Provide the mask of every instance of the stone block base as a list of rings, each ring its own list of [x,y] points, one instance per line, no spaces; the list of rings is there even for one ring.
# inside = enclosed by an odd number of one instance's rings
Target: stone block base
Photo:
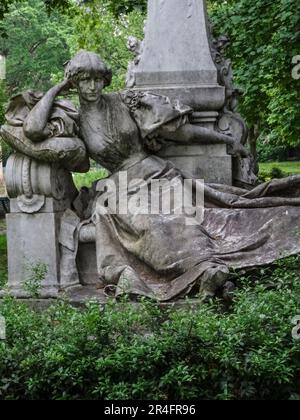
[[[82,285],[99,285],[99,277],[97,268],[96,247],[95,241],[94,243],[80,243],[79,245],[77,259],[77,266],[79,274],[80,281]]]
[[[173,145],[166,147],[160,154],[160,156],[171,161],[180,169],[191,174],[198,179],[204,179],[205,183],[214,183],[232,185],[232,157],[227,154],[227,146],[223,144],[216,144],[214,145],[190,145],[192,146]]]
[[[7,214],[8,265],[8,286],[14,296],[19,297],[27,297],[30,293],[27,286],[23,287],[25,281],[31,289],[40,284],[38,290],[39,296],[45,298],[56,297],[59,290],[59,281],[60,277],[59,270],[59,252],[58,237],[60,214],[50,213],[29,214],[19,213]]]

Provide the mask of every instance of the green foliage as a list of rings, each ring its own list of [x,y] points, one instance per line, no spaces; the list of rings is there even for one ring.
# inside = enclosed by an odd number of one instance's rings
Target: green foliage
[[[52,83],[51,80],[58,74],[63,78],[63,64],[70,58],[70,54],[67,42],[73,30],[72,25],[66,16],[63,17],[60,13],[54,12],[49,16],[42,0],[28,0],[20,2],[12,3],[9,8],[4,20],[0,21],[0,31],[6,30],[7,37],[0,39],[0,50],[4,52],[7,57],[7,85],[9,96],[22,90],[31,89],[44,91],[50,87]]]
[[[263,170],[259,172],[259,181],[261,182],[265,182],[269,181],[273,179],[281,179],[289,175],[280,168],[281,167],[276,166],[272,166],[270,170],[266,171],[267,170],[263,171]]]
[[[281,171],[286,173],[288,175],[293,175],[300,174],[300,162],[298,161],[292,161],[288,162],[276,162],[262,163],[259,165],[260,169],[261,169],[265,171],[271,171],[273,167],[281,169]]]
[[[284,161],[286,160],[288,156],[288,152],[290,148],[288,145],[273,145],[268,142],[260,141],[257,146],[257,151],[259,163],[260,162]]]
[[[69,43],[72,53],[76,52],[80,49],[85,49],[99,53],[102,58],[110,65],[113,71],[113,80],[112,85],[109,90],[118,90],[124,88],[128,64],[133,58],[131,54],[127,49],[127,39],[130,35],[135,36],[140,39],[143,39],[143,22],[145,18],[144,14],[137,10],[133,11],[127,15],[123,15],[116,17],[111,9],[113,2],[99,0],[95,0],[91,2],[88,2],[86,6],[81,6],[73,20],[74,30],[74,35],[70,38]]]
[[[73,7],[74,3],[72,0],[44,0],[45,5],[48,12],[58,9],[62,11],[65,11]]]
[[[285,177],[285,173],[279,168],[277,167],[273,167],[271,171],[271,175],[272,179],[280,179]]]
[[[237,83],[244,89],[245,93],[241,106],[241,110],[250,125],[257,125],[261,131],[261,137],[271,145],[292,145],[299,144],[300,136],[300,81],[292,78],[292,57],[300,54],[300,28],[299,24],[300,4],[298,0],[278,0],[274,1],[266,0],[245,0],[215,1],[211,0],[211,12],[216,32],[229,34],[232,42],[229,53],[232,60]]]
[[[84,174],[80,174],[78,173],[73,175],[73,178],[77,189],[79,190],[83,187],[87,187],[90,188],[95,181],[105,178],[107,178],[108,174],[108,172],[104,169],[100,169],[102,170],[90,170],[88,173]]]
[[[0,7],[0,19],[2,20],[7,12],[8,12],[9,8],[9,7],[11,4],[12,3],[11,0],[1,0]],[[22,1],[20,0],[14,0],[15,3]],[[3,34],[2,35],[3,37]]]
[[[117,17],[121,15],[122,14],[126,14],[130,13],[135,10],[139,10],[140,11],[145,12],[147,8],[147,0],[106,0],[102,1],[102,3],[107,5],[107,8]]]
[[[65,10],[70,8],[73,4],[71,0],[43,0],[43,2],[45,6],[48,13],[49,13],[55,9],[60,9],[61,11],[65,11]],[[11,4],[12,5],[16,5],[16,6],[23,1],[24,4],[24,0],[1,0],[0,5],[0,20],[4,19],[6,14],[9,12]],[[4,37],[8,36],[5,28],[2,27],[0,30],[0,36]]]
[[[5,165],[8,158],[12,152],[12,148],[3,141],[1,137],[0,138],[0,162],[2,162],[4,166]]]
[[[2,80],[0,80],[0,125],[2,125],[4,123],[5,119],[5,113],[6,107],[8,100],[6,83]]]
[[[292,320],[298,313],[300,300],[299,258],[283,261],[272,270],[261,270],[257,276],[257,283],[253,283],[254,276],[238,279],[243,286],[235,295],[233,305],[225,311],[223,306],[219,303],[192,307],[187,300],[185,309],[161,308],[149,301],[144,300],[139,304],[131,304],[125,301],[108,303],[104,308],[91,302],[85,310],[78,310],[65,303],[58,303],[42,313],[36,313],[8,297],[0,304],[0,315],[5,316],[7,327],[7,341],[0,343],[0,398],[5,399],[161,399],[165,400],[174,399],[295,399],[299,393],[300,355],[300,341],[293,340],[291,332],[293,327]]]
[[[32,263],[27,261],[26,266],[26,270],[27,274],[25,279],[22,284],[24,291],[34,298],[38,298],[40,294],[42,283],[45,279],[49,270],[48,266],[42,262]]]
[[[271,162],[269,163],[263,163],[259,165],[260,170],[259,171],[259,178],[260,182],[265,182],[275,178],[283,178],[288,176],[300,174],[300,162]]]

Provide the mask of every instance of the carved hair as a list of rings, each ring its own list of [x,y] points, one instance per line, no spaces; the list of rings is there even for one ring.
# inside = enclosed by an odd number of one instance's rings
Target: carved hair
[[[81,50],[75,57],[65,64],[65,76],[67,79],[71,79],[76,82],[82,74],[86,74],[101,75],[105,82],[105,87],[111,85],[112,76],[112,72],[97,54],[83,50]]]

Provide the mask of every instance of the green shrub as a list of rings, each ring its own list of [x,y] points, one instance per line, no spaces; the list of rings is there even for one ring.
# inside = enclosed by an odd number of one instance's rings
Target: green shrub
[[[272,179],[278,179],[283,178],[287,175],[278,167],[273,167],[271,170],[270,174]]]
[[[278,146],[274,146],[274,144],[271,144],[267,142],[264,142],[258,141],[257,146],[257,151],[259,162],[285,161],[287,159],[289,150],[291,149],[290,145],[282,146],[283,145]]]
[[[273,179],[280,179],[290,175],[286,173],[283,170],[276,166],[274,166],[268,171],[264,170],[260,170],[259,175],[259,182],[265,182],[269,181]]]
[[[300,383],[300,342],[292,339],[292,318],[300,312],[300,298],[299,259],[291,259],[272,270],[262,270],[254,276],[237,279],[244,285],[235,294],[233,304],[227,309],[219,302],[194,308],[187,303],[185,308],[161,308],[151,302],[144,300],[139,304],[129,304],[126,300],[118,303],[110,302],[103,308],[91,302],[85,310],[76,309],[65,303],[57,303],[42,313],[37,313],[7,297],[0,306],[0,314],[5,317],[7,325],[7,340],[0,343],[0,399],[176,399],[298,399]]]
[[[8,158],[13,153],[13,149],[3,141],[1,137],[0,138],[0,161],[2,161],[3,166],[5,166]]]
[[[28,294],[34,298],[38,298],[40,296],[40,292],[42,285],[42,283],[45,279],[50,268],[44,263],[40,262],[35,263],[27,262],[26,265],[26,271],[27,273],[22,285],[24,290],[29,293]]]
[[[79,190],[83,187],[91,187],[93,183],[94,182],[101,179],[105,178],[108,176],[108,172],[104,169],[100,169],[96,170],[95,169],[91,169],[88,173],[82,174],[77,173],[73,175],[74,182],[78,190]]]

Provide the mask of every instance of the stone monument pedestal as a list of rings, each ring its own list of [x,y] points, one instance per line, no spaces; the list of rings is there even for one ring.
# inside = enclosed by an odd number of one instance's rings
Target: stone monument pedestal
[[[8,284],[10,291],[14,296],[27,298],[31,296],[34,289],[40,298],[45,298],[57,297],[62,286],[60,278],[60,260],[61,262],[59,239],[61,217],[66,209],[70,207],[76,193],[71,174],[57,165],[37,162],[20,154],[14,154],[8,160],[6,170],[7,189],[10,199],[10,212],[7,216],[8,264]],[[77,284],[68,284],[68,286],[76,286]]]
[[[158,155],[173,162],[177,168],[181,169],[183,172],[190,173],[198,179],[203,179],[207,183],[217,183],[221,184],[232,185],[233,180],[232,179],[232,157],[227,154],[227,146],[223,144],[216,144],[212,145],[194,145],[190,146],[172,145],[167,147]]]
[[[59,291],[60,283],[60,259],[58,237],[60,218],[60,213],[42,213],[34,214],[12,213],[7,215],[8,261],[9,287],[13,295],[20,297],[27,297],[31,288],[37,287],[39,296],[45,298],[56,297]],[[16,250],[16,243],[18,246]]]
[[[218,71],[213,59],[209,42],[210,38],[205,0],[148,0],[148,15],[145,30],[145,38],[140,47],[139,55],[134,66],[130,67],[133,73],[134,89],[141,91],[151,91],[155,93],[165,95],[172,99],[178,99],[184,104],[190,106],[194,111],[191,122],[206,128],[215,129],[221,111],[225,103],[225,88],[218,83]],[[174,162],[178,168],[189,172],[195,177],[203,179],[207,182],[232,184],[232,157],[227,154],[227,148],[224,144],[202,145],[196,144],[189,146],[169,146],[159,155]]]

